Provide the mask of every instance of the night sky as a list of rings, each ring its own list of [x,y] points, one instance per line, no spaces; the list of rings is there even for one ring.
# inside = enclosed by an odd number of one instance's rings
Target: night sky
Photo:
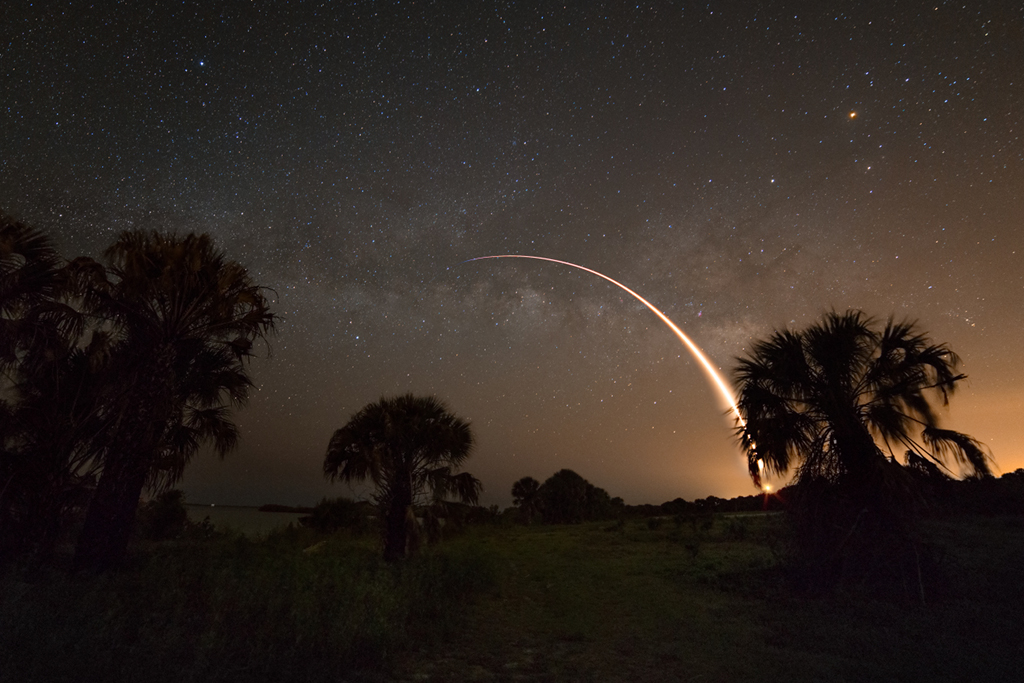
[[[329,436],[364,404],[395,393],[435,394],[473,424],[478,446],[466,467],[486,485],[482,503],[508,505],[512,481],[569,467],[630,504],[754,493],[722,398],[675,336],[648,309],[599,277],[556,264],[522,260],[463,261],[490,254],[530,254],[571,261],[613,277],[650,300],[692,337],[726,376],[753,341],[782,326],[803,327],[831,308],[912,319],[960,355],[968,376],[943,423],[986,442],[1001,473],[1024,467],[1024,10],[1015,2],[570,3],[510,2],[258,2],[5,3],[0,33],[0,210],[50,232],[66,256],[99,255],[121,230],[136,228],[206,232],[271,292],[280,320],[271,355],[251,365],[258,390],[237,417],[244,440],[223,463],[208,453],[197,459],[182,482],[191,502],[307,504],[348,491],[325,482],[320,471]]]

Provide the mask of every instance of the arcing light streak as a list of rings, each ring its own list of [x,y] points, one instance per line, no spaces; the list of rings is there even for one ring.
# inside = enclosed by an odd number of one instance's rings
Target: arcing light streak
[[[746,423],[741,414],[734,398],[725,381],[697,345],[676,325],[665,315],[648,301],[637,293],[621,283],[607,276],[596,271],[574,263],[545,257],[526,255],[510,255],[478,256],[465,262],[488,259],[517,258],[546,261],[565,265],[585,271],[608,281],[627,292],[647,307],[669,327],[703,366],[708,375],[726,400],[740,425],[746,428]]]

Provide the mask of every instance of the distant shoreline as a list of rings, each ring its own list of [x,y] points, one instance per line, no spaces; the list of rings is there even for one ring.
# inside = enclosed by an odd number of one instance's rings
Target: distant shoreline
[[[186,503],[186,507],[205,508],[222,508],[245,509],[258,509],[260,506],[250,505],[234,505],[210,503]]]
[[[296,506],[288,506],[276,504],[264,504],[258,508],[258,511],[263,512],[278,512],[304,514],[310,514],[314,511],[312,507]]]
[[[289,513],[300,514],[309,514],[313,512],[313,507],[297,506],[291,506],[276,504],[265,504],[260,506],[252,505],[236,505],[209,503],[186,503],[186,507],[197,508],[215,508],[255,510],[261,512]]]
[[[252,537],[264,536],[278,529],[286,527],[290,524],[298,525],[303,513],[292,511],[301,508],[282,506],[263,511],[256,506],[209,504],[187,504],[186,509],[189,519],[196,523],[202,523],[206,521],[218,530],[236,532]]]

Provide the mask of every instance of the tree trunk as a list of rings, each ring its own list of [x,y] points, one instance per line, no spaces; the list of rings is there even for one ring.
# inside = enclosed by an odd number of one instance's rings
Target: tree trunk
[[[121,458],[117,465],[104,468],[88,510],[83,528],[77,543],[74,565],[77,571],[102,572],[116,567],[124,560],[134,523],[136,512],[148,471],[149,458],[127,456]]]
[[[50,497],[38,502],[34,510],[35,518],[28,522],[34,526],[35,545],[32,562],[33,567],[40,567],[50,562],[54,556],[56,545],[62,529],[62,523],[65,516],[65,501],[59,498],[54,501],[54,497],[62,496],[61,485],[50,483],[44,491]]]
[[[164,438],[171,414],[174,382],[174,350],[164,345],[156,350],[150,363],[143,362],[127,376],[128,388],[121,400],[122,419],[112,430],[99,481],[88,510],[84,526],[76,546],[75,569],[90,571],[106,571],[119,565],[125,557],[143,487]]]
[[[383,507],[384,521],[384,560],[390,562],[399,561],[405,559],[409,551],[410,539],[410,525],[409,518],[412,517],[412,524],[415,525],[415,517],[412,508],[413,502],[411,473],[404,468],[395,475]]]
[[[386,507],[385,516],[384,558],[388,562],[394,562],[404,560],[407,554],[409,539],[409,532],[407,519],[410,506],[402,501],[393,501]]]

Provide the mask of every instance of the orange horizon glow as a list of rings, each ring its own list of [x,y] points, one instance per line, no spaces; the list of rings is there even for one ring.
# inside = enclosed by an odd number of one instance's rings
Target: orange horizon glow
[[[643,304],[662,320],[676,335],[704,368],[708,376],[724,397],[736,418],[742,426],[746,428],[746,423],[739,410],[736,401],[724,380],[699,347],[671,320],[651,303],[636,292],[623,284],[599,272],[574,263],[540,256],[507,254],[471,258],[464,262],[489,259],[516,258],[546,261],[565,265],[582,270],[597,276],[617,286],[631,295]]]

